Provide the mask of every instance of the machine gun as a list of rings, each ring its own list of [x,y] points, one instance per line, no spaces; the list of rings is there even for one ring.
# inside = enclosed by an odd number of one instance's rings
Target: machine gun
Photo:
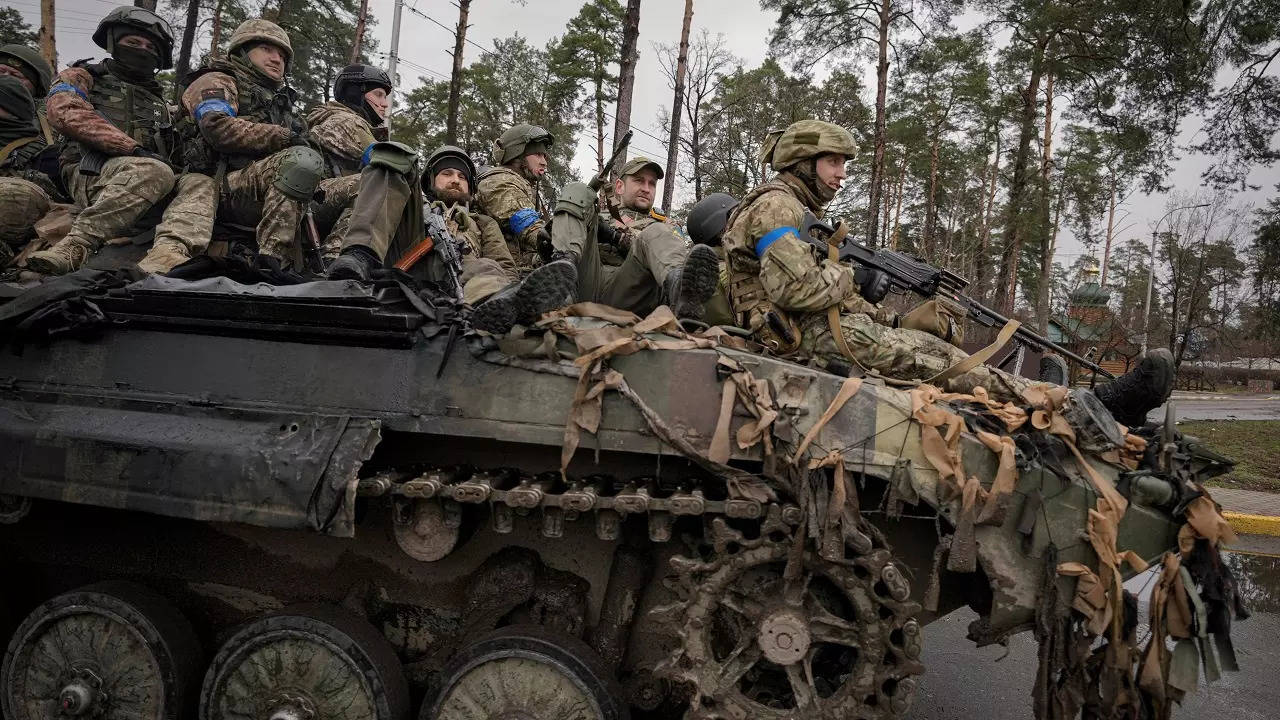
[[[448,230],[443,214],[436,210],[430,210],[424,214],[425,237],[401,257],[393,266],[406,272],[434,248],[447,274],[444,283],[447,289],[459,303],[463,302],[462,265],[462,253],[457,241]]]
[[[871,249],[858,243],[841,233],[837,238],[837,229],[823,222],[811,213],[806,212],[800,237],[826,253],[829,239],[837,239],[835,244],[840,262],[852,261],[867,268],[880,271],[889,277],[890,291],[901,293],[912,292],[926,298],[941,297],[965,310],[967,318],[984,327],[1004,327],[1009,319],[964,294],[968,280],[946,269],[938,268],[922,260],[896,251]],[[1051,350],[1095,373],[1111,378],[1115,376],[1095,363],[1070,351],[1020,325],[1014,333],[1013,340],[1034,351]]]

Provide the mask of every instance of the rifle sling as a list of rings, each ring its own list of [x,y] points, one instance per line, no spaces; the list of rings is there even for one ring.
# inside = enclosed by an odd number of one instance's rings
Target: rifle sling
[[[0,164],[4,163],[12,152],[32,142],[39,140],[39,136],[31,136],[16,139],[3,146],[0,150]]]
[[[930,384],[940,386],[944,383],[983,364],[998,352],[1013,336],[1021,325],[1020,321],[1011,319],[1006,324],[992,343],[958,362],[927,381]]]
[[[834,305],[827,308],[827,317],[831,333],[837,347],[845,358],[859,367],[865,372],[866,368],[858,361],[843,334],[840,322],[840,311],[838,306]],[[833,262],[839,262],[839,246],[843,241],[848,232],[848,225],[842,222],[837,227],[832,235],[826,239],[829,260]]]

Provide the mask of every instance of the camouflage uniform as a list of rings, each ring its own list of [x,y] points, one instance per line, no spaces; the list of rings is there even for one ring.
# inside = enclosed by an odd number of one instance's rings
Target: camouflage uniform
[[[810,159],[829,152],[850,156],[854,153],[852,136],[837,125],[808,119],[790,126],[771,150],[774,167],[780,171],[778,177],[747,194],[731,215],[724,237],[729,273],[729,300],[739,324],[773,348],[823,360],[843,358],[826,311],[832,306],[839,308],[839,328],[854,357],[848,359],[864,369],[902,380],[929,380],[968,355],[935,335],[902,327],[896,314],[862,299],[850,266],[815,256],[814,248],[798,236],[806,207],[818,215],[828,199],[820,198],[804,175],[812,172]],[[997,400],[1016,400],[1032,381],[982,365],[945,383],[945,390],[965,393],[982,386]],[[788,348],[767,321],[769,312],[777,313],[797,331],[798,348]]]
[[[359,175],[359,186],[342,246],[344,250],[357,246],[367,249],[387,266],[391,266],[422,239],[421,218],[414,206],[421,207],[422,196],[418,188],[419,179],[414,168],[417,159],[405,148],[387,143],[375,158]],[[492,218],[470,211],[464,204],[449,204],[436,200],[426,206],[425,211],[443,213],[450,233],[464,245],[462,271],[464,301],[476,304],[506,286],[518,280],[518,272],[498,225]],[[409,273],[420,276],[427,264],[420,261]],[[386,163],[380,157],[394,153],[398,155]]]
[[[537,178],[526,170],[524,157],[534,151],[545,151],[553,142],[552,136],[544,130],[535,126],[521,124],[510,128],[496,141],[492,152],[497,165],[481,173],[478,177],[474,194],[476,209],[498,221],[511,254],[523,272],[542,263],[538,253],[539,235],[543,233],[546,223],[543,218],[536,188]]]
[[[179,132],[183,139],[187,172],[179,182],[179,190],[157,230],[155,246],[139,266],[148,271],[165,271],[186,257],[206,250],[211,240],[215,216],[231,224],[255,227],[259,253],[276,259],[284,266],[301,266],[301,254],[295,239],[301,220],[300,196],[309,196],[305,189],[292,196],[279,181],[299,161],[314,163],[316,173],[309,186],[313,192],[322,172],[320,155],[305,146],[303,121],[292,113],[296,92],[281,81],[276,81],[249,62],[244,52],[251,45],[265,41],[284,49],[287,59],[293,56],[286,33],[276,25],[260,18],[243,22],[232,35],[228,60],[214,59],[195,72],[181,98]],[[225,171],[222,184],[216,180]]]
[[[385,127],[375,128],[362,116],[340,102],[329,102],[312,109],[306,117],[309,128],[309,137],[319,148],[326,161],[326,170],[330,176],[320,182],[319,188],[323,195],[321,214],[337,218],[321,247],[322,255],[336,255],[340,250],[343,236],[349,224],[351,206],[356,196],[364,153],[378,140],[375,131],[385,139],[386,133]]]
[[[9,262],[15,252],[35,235],[34,224],[47,213],[58,192],[51,179],[34,167],[35,158],[47,145],[46,137],[40,132],[34,100],[24,83],[9,75],[1,75],[0,80],[0,209],[0,266]]]
[[[145,213],[168,195],[174,184],[174,173],[164,159],[172,148],[167,133],[170,118],[158,83],[131,81],[117,74],[112,60],[92,65],[77,65],[60,72],[47,100],[48,120],[53,129],[64,136],[66,144],[60,159],[62,179],[74,202],[82,208],[66,237],[49,249],[31,254],[27,266],[38,272],[57,275],[76,269],[107,240],[124,234]],[[89,151],[100,153],[108,158],[97,173],[82,166],[82,156]],[[136,156],[140,151],[153,156]]]

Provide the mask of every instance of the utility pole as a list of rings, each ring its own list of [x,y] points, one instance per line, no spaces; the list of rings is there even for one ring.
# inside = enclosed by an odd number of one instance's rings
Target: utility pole
[[[693,0],[685,0],[685,6],[680,43],[678,53],[671,121],[671,127],[664,180],[663,209],[669,213],[672,209],[675,179],[677,169],[682,111],[684,102],[685,78],[687,70],[688,40],[693,10]]]
[[[640,0],[628,0],[624,23],[616,112],[616,120],[614,134],[615,139],[622,137],[630,127],[630,118],[636,66],[638,55],[637,46],[639,27]],[[626,159],[620,157],[614,171],[621,167]]]
[[[1176,211],[1206,207],[1211,203],[1203,203],[1195,205],[1185,206],[1171,209],[1161,217],[1153,227],[1149,261],[1149,268],[1144,306],[1143,319],[1140,348],[1140,356],[1145,356],[1148,346],[1148,334],[1150,311],[1154,278],[1154,267],[1156,260],[1156,247],[1158,225]]]
[[[368,11],[368,0],[361,0],[350,58],[348,64],[354,64],[358,62],[362,47],[366,26],[366,19]]]
[[[397,70],[403,0],[395,0],[393,18],[391,42],[388,71],[392,86],[392,91],[388,96],[388,106],[386,124],[389,128],[391,115],[395,105],[394,97],[398,84],[398,77]]]
[[[40,6],[41,10],[41,26],[39,30],[38,42],[42,56],[51,67],[56,69],[58,67],[55,37],[55,23],[54,0],[41,0]]]
[[[472,0],[458,0],[459,18],[455,33],[455,44],[452,58],[453,60],[447,105],[446,128],[446,144],[457,145],[457,128],[463,67],[463,54],[465,43],[470,4]]]

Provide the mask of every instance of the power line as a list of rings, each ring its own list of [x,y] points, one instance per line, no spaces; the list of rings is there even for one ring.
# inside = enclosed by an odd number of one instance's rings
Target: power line
[[[455,32],[454,28],[449,27],[433,17],[429,16],[413,7],[405,6],[405,8],[414,14],[433,23],[451,34]],[[494,51],[488,49],[469,38],[464,38],[465,42],[480,50],[482,54],[493,57],[501,62],[501,57]],[[640,127],[634,125],[631,129],[656,141],[663,147],[669,147],[668,141],[653,135]],[[666,158],[667,152],[655,153],[636,146],[636,149],[646,154],[661,158]],[[526,73],[520,72],[524,77],[540,83],[541,79]],[[517,66],[502,61],[502,65],[513,72]],[[617,118],[615,114],[607,110],[603,112],[617,123]]]

